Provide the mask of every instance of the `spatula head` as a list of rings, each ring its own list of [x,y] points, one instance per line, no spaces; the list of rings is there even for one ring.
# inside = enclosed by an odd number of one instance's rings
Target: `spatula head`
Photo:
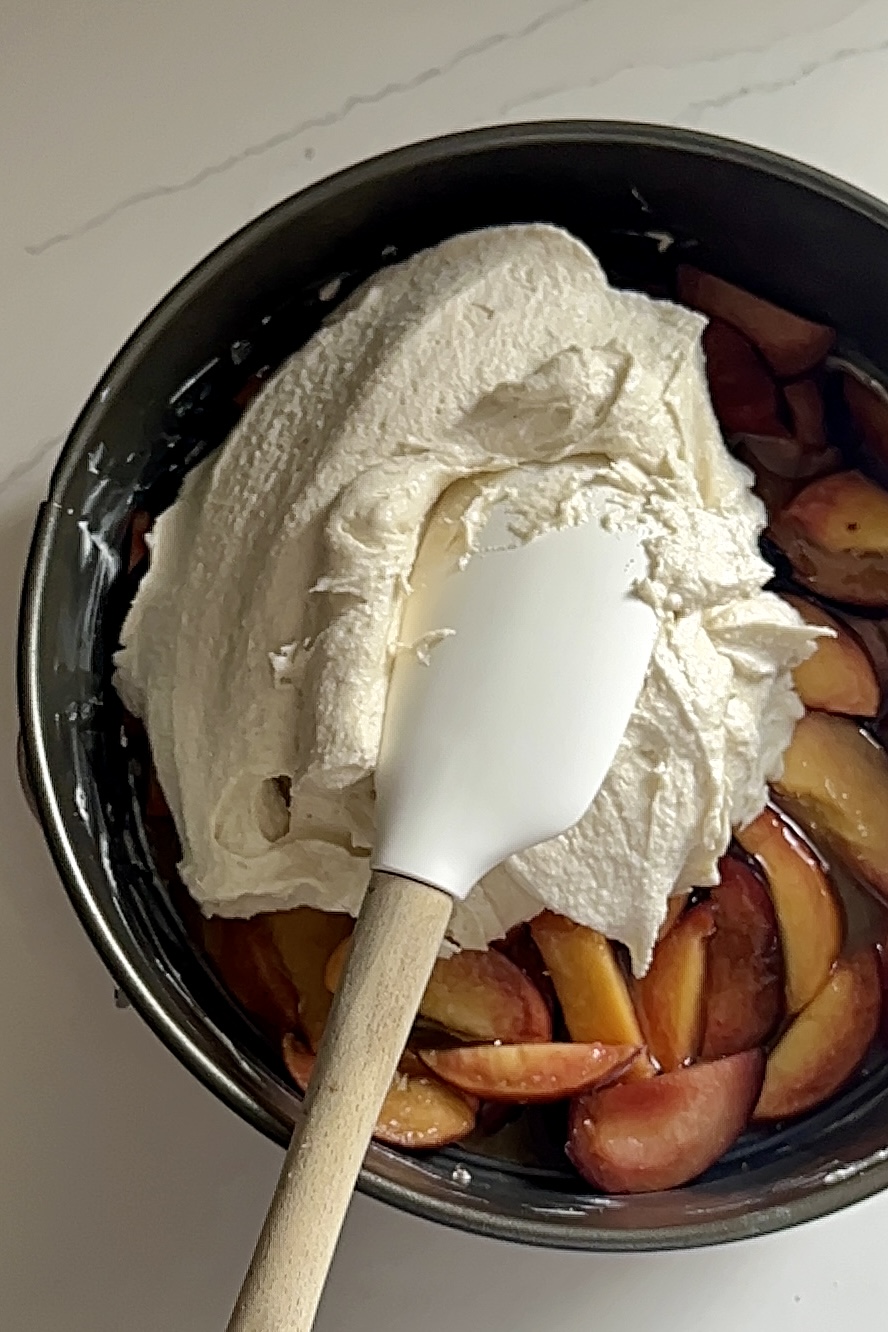
[[[454,551],[421,549],[406,607],[390,686],[377,774],[377,839],[372,866],[431,884],[461,899],[484,874],[511,855],[565,831],[585,813],[608,772],[643,683],[656,635],[656,615],[630,590],[646,565],[638,534],[606,532],[595,520],[549,532],[524,543],[511,532],[504,502],[494,507],[475,554],[462,562]]]

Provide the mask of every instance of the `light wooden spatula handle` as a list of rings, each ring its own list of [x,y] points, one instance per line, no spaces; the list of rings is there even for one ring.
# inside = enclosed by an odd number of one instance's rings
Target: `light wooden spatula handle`
[[[440,947],[453,908],[452,898],[439,890],[383,873],[374,873],[355,930],[349,959],[336,995],[305,1100],[303,1120],[294,1133],[261,1234],[228,1327],[228,1332],[309,1332],[352,1193],[383,1100],[386,1095]]]

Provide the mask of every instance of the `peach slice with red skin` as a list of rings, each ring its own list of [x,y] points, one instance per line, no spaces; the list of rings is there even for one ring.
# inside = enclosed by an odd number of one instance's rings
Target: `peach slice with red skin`
[[[783,510],[773,516],[769,530],[771,536],[788,557],[798,581],[819,595],[839,601],[879,608],[888,607],[888,493],[857,471],[841,471],[814,481],[799,492]]]
[[[765,436],[789,435],[789,431],[782,417],[780,392],[756,349],[743,335],[727,323],[714,318],[703,332],[701,343],[705,357],[707,380],[713,408],[723,432],[727,435],[746,433]]]
[[[837,1092],[857,1071],[879,1029],[882,992],[879,964],[875,948],[870,948],[850,959],[841,958],[835,965],[825,987],[795,1019],[769,1055],[763,1085],[754,1115],[756,1121],[777,1120],[797,1116],[817,1106]]]
[[[416,1150],[438,1148],[466,1137],[475,1126],[475,1111],[468,1101],[456,1091],[436,1078],[416,1060],[403,1060],[382,1105],[373,1135],[376,1139],[399,1147]],[[291,1034],[283,1039],[282,1053],[287,1070],[300,1090],[306,1091],[314,1065],[316,1055],[304,1048]]]
[[[824,987],[843,944],[845,924],[842,904],[819,860],[803,839],[775,809],[767,808],[750,824],[735,833],[746,852],[755,857],[765,872],[776,914],[784,961],[785,1003],[791,1017],[808,1005]]]
[[[609,1046],[598,1043],[534,1043],[510,1045],[470,1045],[445,1049],[424,1049],[419,1052],[421,1059],[438,1077],[462,1091],[485,1099],[526,1104],[557,1101],[614,1080],[627,1069],[639,1053],[638,1047],[623,1045]]]
[[[828,326],[808,320],[721,278],[690,265],[679,265],[677,280],[679,301],[712,317],[724,320],[744,334],[755,346],[777,376],[789,378],[804,374],[825,358],[835,342],[835,331]]]
[[[880,683],[870,655],[846,625],[806,599],[786,594],[785,599],[795,608],[807,624],[832,630],[834,636],[819,639],[812,655],[793,670],[793,682],[800,699],[807,708],[872,719],[879,713],[881,699]]]
[[[497,949],[484,950],[465,950],[436,962],[419,1009],[420,1016],[458,1035],[478,1041],[500,1041],[510,1043],[548,1042],[552,1037],[552,1021],[548,1006],[537,988],[521,970]],[[329,960],[324,980],[329,991],[336,991],[345,963],[349,941],[344,941]]]
[[[670,1072],[692,1059],[699,1053],[702,1031],[704,990],[707,960],[707,941],[716,929],[714,911],[709,903],[701,903],[691,909],[656,947],[651,965],[645,976],[632,982],[632,993],[639,1019],[651,1056],[664,1071]]]
[[[822,712],[809,712],[797,724],[790,744],[785,753],[783,771],[773,788],[816,843],[839,858],[882,897],[888,900],[888,757],[882,747],[850,719]]]
[[[699,1176],[719,1159],[744,1130],[761,1089],[765,1057],[755,1049],[719,1060],[689,1065],[649,1080],[621,1084],[579,1096],[571,1105],[567,1154],[580,1173],[594,1186],[613,1193],[641,1193],[677,1187]]]
[[[720,885],[714,889],[709,903],[715,919],[715,931],[708,943],[704,1032],[701,1047],[702,1057],[712,1059],[759,1047],[771,1034],[783,1013],[783,970],[775,912],[768,892],[752,868],[735,857],[727,855],[720,863]]]
[[[424,1018],[452,1031],[475,1040],[515,1043],[546,1042],[552,1038],[552,1021],[546,1002],[532,981],[510,960],[495,950],[464,950],[436,963],[420,1007],[420,1013]]]
[[[561,1006],[567,1031],[573,1041],[588,1044],[599,1042],[609,1045],[643,1046],[644,1039],[626,981],[609,941],[599,932],[547,910],[531,921],[531,932],[551,977]],[[630,1078],[652,1076],[656,1070],[646,1053],[642,1051],[626,1076]]]
[[[284,966],[299,994],[299,1023],[313,1050],[318,1049],[331,1005],[331,996],[324,984],[324,970],[329,957],[335,947],[351,934],[354,922],[350,916],[340,913],[329,913],[310,907],[299,907],[292,910],[270,913],[266,919]]]
[[[271,935],[266,917],[258,916],[248,920],[213,917],[202,920],[200,925],[204,947],[229,991],[258,1022],[278,1037],[299,1023],[299,996],[287,973]]]

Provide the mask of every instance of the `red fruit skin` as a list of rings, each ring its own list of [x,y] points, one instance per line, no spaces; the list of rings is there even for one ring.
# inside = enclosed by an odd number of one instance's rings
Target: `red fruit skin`
[[[694,1179],[714,1164],[744,1131],[759,1095],[765,1067],[763,1052],[754,1050],[711,1062],[701,1062],[649,1080],[624,1083],[578,1097],[571,1103],[567,1156],[590,1184],[611,1193],[640,1193],[675,1188]]]
[[[715,917],[715,932],[708,944],[704,1027],[701,1051],[702,1058],[715,1059],[761,1046],[774,1031],[784,1011],[783,966],[776,915],[770,895],[754,870],[735,856],[725,856],[720,865],[721,881],[709,899]]]

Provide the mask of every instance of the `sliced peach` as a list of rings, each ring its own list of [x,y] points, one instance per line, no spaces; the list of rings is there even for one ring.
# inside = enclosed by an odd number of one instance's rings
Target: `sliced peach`
[[[782,417],[780,391],[754,346],[730,324],[714,318],[703,332],[702,339],[708,385],[714,410],[724,434],[748,433],[765,436],[789,435],[789,431]]]
[[[671,1072],[699,1054],[702,1031],[703,1003],[707,956],[706,942],[715,930],[714,911],[709,903],[701,903],[691,909],[674,928],[656,947],[650,968],[645,976],[632,982],[632,993],[640,1022],[651,1056],[665,1072]]]
[[[404,1065],[403,1060],[382,1105],[373,1136],[378,1140],[407,1149],[434,1149],[462,1139],[472,1131],[475,1123],[475,1111],[463,1096],[434,1077],[416,1061]],[[306,1049],[290,1034],[283,1039],[283,1057],[290,1076],[303,1093],[307,1090],[316,1056]]]
[[[542,995],[529,978],[505,956],[495,950],[464,950],[436,963],[420,1007],[422,1017],[449,1030],[475,1040],[500,1041],[511,1043],[550,1041],[552,1036],[551,1016]]]
[[[857,471],[845,471],[818,480],[806,489],[793,506],[793,513],[811,540],[828,552],[870,552],[880,554],[888,553],[888,493]]]
[[[324,984],[324,969],[334,947],[351,934],[354,922],[350,916],[340,913],[331,913],[308,907],[300,907],[293,910],[273,913],[267,917],[273,938],[286,969],[299,994],[299,1022],[312,1048],[317,1050],[329,1014],[331,996]]]
[[[858,1069],[879,1029],[881,1005],[881,982],[876,949],[869,948],[850,959],[839,958],[824,989],[796,1018],[768,1057],[762,1091],[753,1116],[757,1120],[778,1120],[798,1115],[814,1108],[838,1091]]]
[[[840,601],[876,607],[888,607],[888,493],[857,471],[843,471],[816,480],[802,490],[771,522],[770,535],[786,554],[798,580],[820,595]]]
[[[568,1033],[574,1042],[642,1046],[644,1039],[625,978],[609,941],[598,932],[551,911],[544,911],[531,922],[531,932],[552,979],[562,1010]],[[656,1071],[646,1054],[642,1053],[633,1065],[628,1077],[650,1077]]]
[[[791,803],[789,812],[801,822],[817,844],[828,848],[884,898],[888,898],[888,757],[882,747],[850,719],[820,712],[810,712],[797,725],[784,758],[783,772],[774,789]]]
[[[888,467],[888,392],[880,385],[865,382],[855,375],[846,372],[843,376],[843,393],[852,419],[858,430],[869,457],[884,468]]]
[[[737,839],[746,851],[759,861],[768,879],[781,939],[784,965],[786,1007],[791,1017],[805,1008],[824,986],[842,947],[845,929],[844,914],[841,902],[818,859],[800,836],[776,810],[768,808],[750,824],[736,832]]]
[[[712,1166],[743,1132],[761,1088],[764,1058],[757,1049],[712,1062],[697,1063],[650,1080],[614,1086],[580,1096],[571,1105],[567,1154],[580,1173],[593,1185],[612,1193],[636,1193],[675,1188],[693,1179]]]
[[[782,377],[793,377],[809,371],[828,354],[835,340],[834,329],[794,314],[744,289],[690,265],[680,265],[677,276],[679,301],[712,317],[724,320],[738,329],[757,347],[775,373]]]
[[[715,932],[708,945],[704,1032],[701,1049],[702,1057],[711,1059],[734,1054],[761,1046],[775,1028],[783,1011],[783,970],[775,912],[766,888],[752,868],[735,857],[729,855],[721,860],[719,886],[713,890],[710,903],[715,919]]]
[[[510,1043],[551,1041],[552,1021],[549,1009],[539,990],[521,970],[497,949],[485,950],[464,950],[436,963],[419,1009],[421,1017],[459,1035],[480,1041],[501,1041]],[[344,941],[331,958],[326,970],[325,983],[331,992],[337,988],[348,951],[348,941]]]
[[[469,1045],[440,1050],[430,1049],[420,1051],[421,1060],[441,1079],[465,1092],[490,1100],[524,1103],[539,1103],[560,1100],[613,1080],[626,1071],[639,1053],[638,1046],[569,1043],[533,1043],[510,1045]]]
[[[276,1036],[292,1029],[299,1022],[299,996],[286,971],[271,934],[267,917],[258,916],[248,920],[213,917],[202,920],[201,925],[204,947],[229,991],[258,1022]]]
[[[832,630],[834,637],[819,639],[813,654],[793,671],[793,682],[800,699],[807,708],[871,718],[878,714],[881,700],[880,684],[872,661],[867,651],[847,626],[810,601],[793,595],[785,595],[785,600],[792,604],[807,624]]]
[[[814,479],[836,472],[844,466],[843,457],[838,449],[829,447],[823,448],[813,446],[796,437],[786,438],[743,433],[732,437],[731,446],[736,456],[753,471],[755,478],[754,491],[763,501],[770,516],[783,508]]]

